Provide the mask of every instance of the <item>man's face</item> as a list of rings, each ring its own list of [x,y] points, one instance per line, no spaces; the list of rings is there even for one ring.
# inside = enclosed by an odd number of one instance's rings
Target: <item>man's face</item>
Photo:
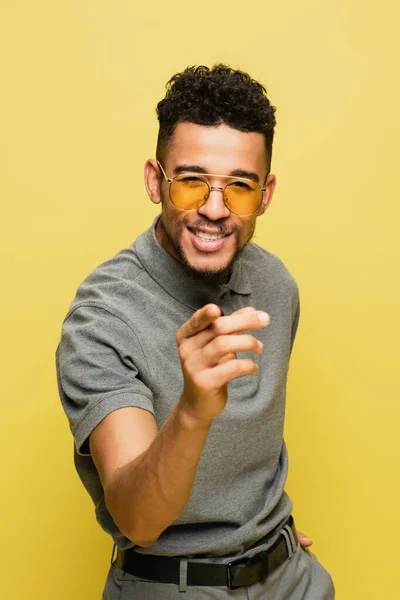
[[[266,186],[267,190],[263,196],[263,202],[256,214],[248,216],[238,216],[231,213],[224,203],[222,191],[212,190],[206,202],[197,210],[186,212],[175,207],[169,198],[169,183],[163,178],[160,184],[159,193],[162,204],[162,214],[156,232],[157,238],[166,251],[186,265],[192,273],[205,276],[216,281],[226,281],[232,265],[240,252],[253,236],[257,217],[265,211],[271,199],[275,185],[275,176],[269,175]],[[214,127],[205,126],[189,123],[179,123],[176,129],[162,167],[171,179],[184,170],[188,172],[196,171],[205,173],[253,178],[263,187],[267,172],[264,136],[256,132],[247,133],[234,129],[224,124]],[[228,180],[213,176],[210,182],[212,186],[223,187]],[[219,234],[219,239],[206,239],[207,234]]]

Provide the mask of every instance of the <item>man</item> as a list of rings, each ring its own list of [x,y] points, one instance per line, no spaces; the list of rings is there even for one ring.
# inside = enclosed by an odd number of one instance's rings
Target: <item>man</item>
[[[216,598],[331,599],[334,595],[331,578],[317,560],[299,544],[291,513],[292,505],[284,490],[287,473],[287,452],[282,437],[288,364],[300,314],[297,285],[278,258],[250,242],[257,218],[265,212],[273,196],[277,178],[270,172],[275,115],[264,88],[244,73],[221,66],[190,68],[170,79],[166,97],[158,104],[159,130],[156,158],[145,163],[145,183],[151,201],[161,205],[161,216],[134,244],[97,268],[81,285],[65,321],[57,358],[60,395],[75,438],[75,465],[94,502],[98,521],[116,542],[117,556],[110,568],[103,599],[153,598]],[[299,536],[304,547],[311,543]]]

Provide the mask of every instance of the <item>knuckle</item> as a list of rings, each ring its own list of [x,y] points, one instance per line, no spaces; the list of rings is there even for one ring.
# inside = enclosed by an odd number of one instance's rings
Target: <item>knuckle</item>
[[[224,334],[223,322],[219,319],[218,318],[211,326],[211,328],[213,332],[216,336],[219,336]]]
[[[258,341],[256,337],[254,336],[249,335],[248,338],[248,345],[249,349],[256,349],[258,346]]]
[[[182,362],[186,361],[187,355],[186,349],[184,344],[181,344],[178,348],[178,354],[181,361]]]
[[[256,364],[253,360],[249,359],[243,359],[241,365],[242,370],[243,374],[248,373],[254,373],[256,372],[258,368]]]
[[[225,366],[227,371],[230,375],[236,371],[237,369],[237,360],[235,359],[227,361],[226,362]]]
[[[240,345],[241,349],[246,350],[250,349],[250,348],[252,344],[251,336],[250,335],[242,333],[238,335],[238,344]]]
[[[226,351],[227,347],[227,343],[225,338],[220,336],[216,338],[215,338],[214,342],[215,350],[218,352],[222,352]]]
[[[228,368],[228,373],[229,379],[233,379],[242,375],[242,366],[237,360],[231,362],[227,364]]]

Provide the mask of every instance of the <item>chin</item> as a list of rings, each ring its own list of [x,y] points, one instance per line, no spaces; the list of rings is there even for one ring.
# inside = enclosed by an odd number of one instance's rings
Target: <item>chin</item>
[[[195,279],[206,280],[211,283],[220,284],[225,284],[229,279],[236,256],[223,262],[217,260],[213,261],[208,260],[204,261],[192,261],[184,254],[182,255],[182,261],[185,265],[191,278]]]

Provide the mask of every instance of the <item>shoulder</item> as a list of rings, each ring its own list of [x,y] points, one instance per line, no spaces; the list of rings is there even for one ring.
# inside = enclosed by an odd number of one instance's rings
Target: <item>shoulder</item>
[[[134,299],[143,284],[141,280],[146,273],[137,255],[134,242],[132,245],[120,251],[113,257],[98,265],[82,282],[78,288],[74,299],[67,314],[66,319],[80,307],[90,307],[104,310],[124,320],[126,311],[127,301]]]

